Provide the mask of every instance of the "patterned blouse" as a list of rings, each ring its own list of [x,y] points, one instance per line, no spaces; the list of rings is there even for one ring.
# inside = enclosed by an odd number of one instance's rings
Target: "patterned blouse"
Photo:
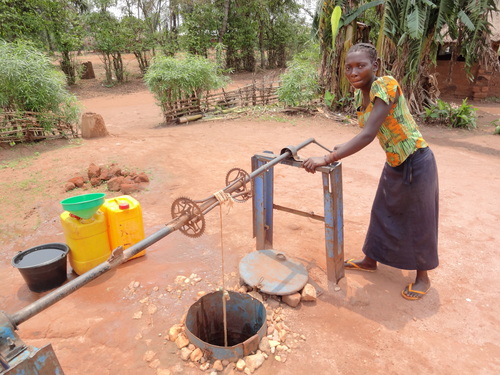
[[[384,76],[376,79],[373,83],[370,92],[370,102],[366,109],[362,112],[362,104],[363,98],[361,90],[356,90],[354,94],[355,103],[360,127],[364,127],[373,108],[373,104],[377,96],[388,104],[393,103],[388,115],[382,124],[377,134],[377,137],[381,146],[386,153],[386,160],[389,165],[393,167],[400,165],[418,148],[424,148],[428,146],[421,134],[415,121],[410,113],[401,89],[398,82],[392,76]],[[399,93],[398,101],[394,102],[397,93]]]

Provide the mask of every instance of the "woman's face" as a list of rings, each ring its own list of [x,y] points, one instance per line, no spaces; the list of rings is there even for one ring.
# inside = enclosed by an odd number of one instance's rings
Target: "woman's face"
[[[348,53],[345,63],[345,75],[353,87],[357,89],[370,88],[372,83],[375,78],[378,67],[377,61],[372,62],[367,52],[361,51],[357,51]]]

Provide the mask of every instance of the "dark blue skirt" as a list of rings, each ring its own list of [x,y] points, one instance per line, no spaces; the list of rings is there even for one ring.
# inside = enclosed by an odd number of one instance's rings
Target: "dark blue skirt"
[[[381,176],[372,209],[369,227],[363,248],[363,252],[369,257],[383,264],[401,269],[412,270],[430,270],[438,267],[438,228],[439,196],[437,167],[433,152],[430,148],[417,149],[401,166],[391,167],[386,162]]]

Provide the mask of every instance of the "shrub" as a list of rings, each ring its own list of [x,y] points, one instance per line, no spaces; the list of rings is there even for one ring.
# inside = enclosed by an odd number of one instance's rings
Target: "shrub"
[[[145,83],[163,108],[168,107],[167,103],[172,103],[184,99],[194,97],[200,98],[203,92],[216,89],[222,87],[226,84],[228,79],[217,72],[217,65],[204,57],[192,55],[188,55],[183,58],[177,58],[165,56],[156,56],[144,77]]]
[[[456,128],[460,128],[471,129],[476,127],[476,116],[475,112],[477,109],[467,103],[467,99],[463,100],[461,105],[457,106],[446,102],[438,98],[435,104],[425,109],[423,116],[424,121],[431,123],[438,123],[447,124],[451,127]]]
[[[319,77],[317,65],[317,55],[305,50],[305,52],[300,54],[292,60],[289,64],[286,72],[281,75],[281,85],[278,91],[278,97],[280,101],[290,106],[299,106],[308,105],[314,99],[318,97],[320,92]]]
[[[40,114],[42,122],[47,117],[43,114],[54,114],[60,116],[66,123],[77,123],[80,110],[76,103],[76,97],[67,91],[65,75],[54,66],[45,54],[26,43],[9,43],[0,41],[0,111],[9,112],[35,112]],[[50,128],[50,124],[44,123],[45,128]]]

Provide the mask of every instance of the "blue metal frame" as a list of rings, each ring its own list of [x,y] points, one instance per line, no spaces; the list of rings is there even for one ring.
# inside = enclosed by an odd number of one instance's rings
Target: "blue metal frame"
[[[325,224],[325,238],[327,274],[328,280],[337,283],[344,275],[344,266],[343,207],[342,180],[342,167],[340,161],[336,163],[316,169],[322,173],[324,200],[324,217],[320,218]],[[273,209],[277,208],[273,205],[274,197],[274,166],[255,178],[253,185],[253,234],[256,239],[256,250],[273,249]],[[252,171],[256,170],[277,157],[278,156],[268,152],[254,155],[251,160]],[[302,168],[302,163],[289,158],[279,163]],[[300,213],[295,210],[287,210],[287,212]]]

